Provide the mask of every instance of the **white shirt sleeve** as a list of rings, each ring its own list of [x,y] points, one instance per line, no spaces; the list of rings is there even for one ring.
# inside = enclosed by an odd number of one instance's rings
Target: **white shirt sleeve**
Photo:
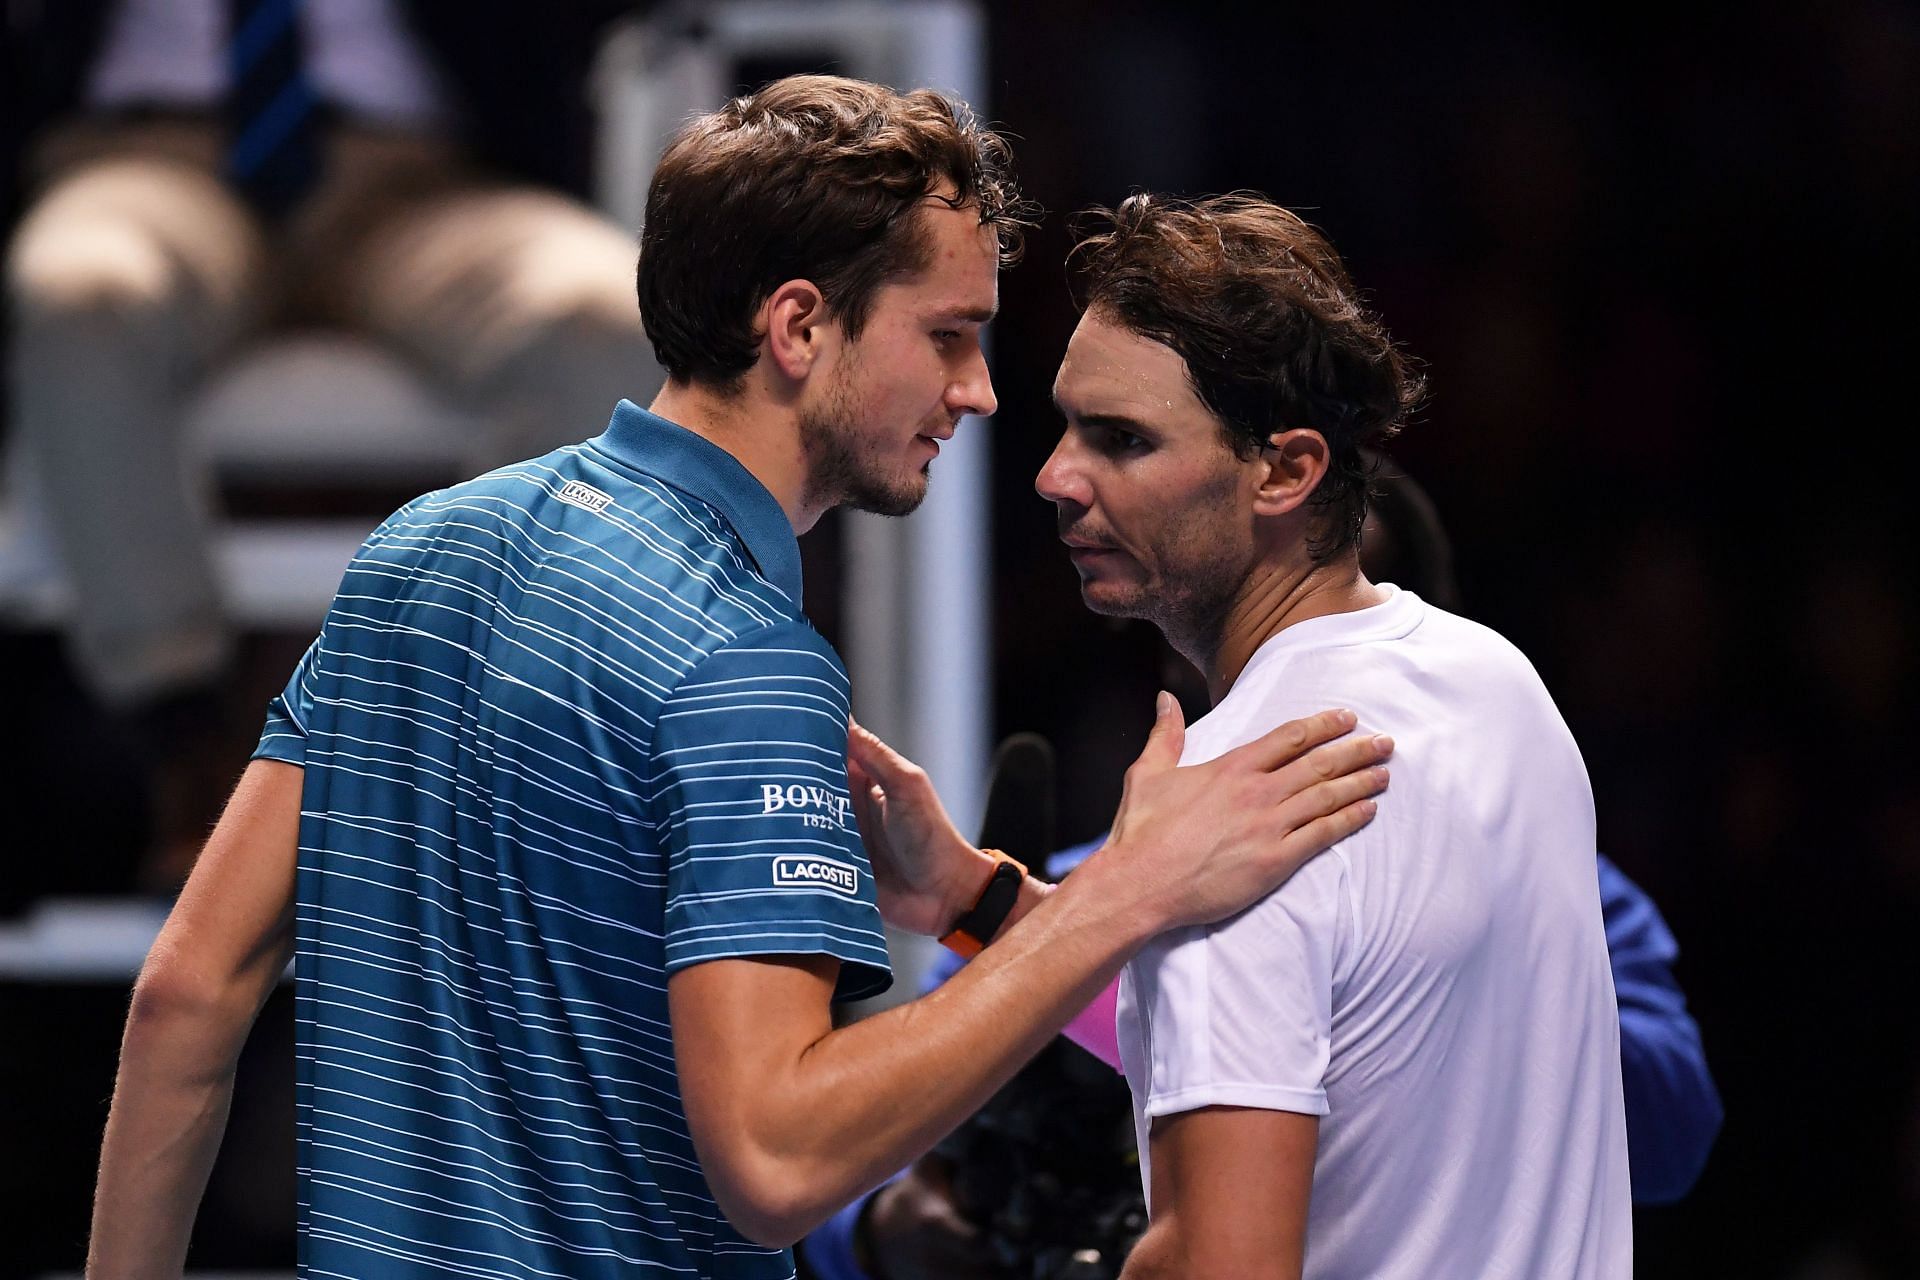
[[[1161,1116],[1218,1104],[1323,1115],[1329,1111],[1324,1083],[1330,1055],[1333,989],[1337,956],[1350,942],[1347,863],[1336,849],[1312,861],[1279,890],[1225,923],[1174,931],[1150,943],[1129,967],[1130,999],[1140,1032],[1146,1116]]]

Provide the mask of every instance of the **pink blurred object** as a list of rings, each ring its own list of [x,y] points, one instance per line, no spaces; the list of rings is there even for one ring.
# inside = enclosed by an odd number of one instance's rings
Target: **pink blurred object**
[[[1122,1070],[1117,1039],[1117,997],[1119,981],[1117,976],[1089,1006],[1068,1023],[1062,1032],[1071,1040],[1097,1057],[1117,1071]]]

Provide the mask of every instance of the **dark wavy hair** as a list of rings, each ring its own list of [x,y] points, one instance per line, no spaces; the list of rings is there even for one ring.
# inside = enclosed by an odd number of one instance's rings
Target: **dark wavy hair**
[[[879,286],[922,269],[930,259],[931,243],[917,209],[930,196],[956,208],[977,208],[981,223],[996,229],[1003,266],[1017,259],[1024,229],[1033,223],[1032,207],[1019,194],[1006,141],[980,123],[964,103],[927,89],[907,93],[839,76],[789,76],[685,124],[665,151],[648,190],[636,284],[642,319],[660,362],[671,378],[734,389],[756,358],[760,340],[753,314],[777,286],[793,278],[813,281],[851,338],[860,334]]]
[[[1192,200],[1136,193],[1115,209],[1096,209],[1082,216],[1071,261],[1078,271],[1080,305],[1175,351],[1185,362],[1192,385],[1242,457],[1252,456],[1278,431],[1307,427],[1320,433],[1330,445],[1330,467],[1308,502],[1324,516],[1323,528],[1309,540],[1310,554],[1321,564],[1357,544],[1367,509],[1370,465],[1362,451],[1394,436],[1423,394],[1423,380],[1359,297],[1331,243],[1300,217],[1257,194],[1243,192]]]

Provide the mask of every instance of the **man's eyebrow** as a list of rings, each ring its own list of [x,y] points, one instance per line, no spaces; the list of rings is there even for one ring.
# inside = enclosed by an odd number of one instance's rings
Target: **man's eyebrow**
[[[1063,416],[1080,426],[1118,430],[1144,436],[1152,435],[1154,430],[1150,424],[1124,414],[1108,413],[1074,414],[1055,394],[1052,398],[1055,409]]]
[[[924,314],[931,320],[941,322],[960,322],[985,325],[997,318],[998,302],[985,306],[955,300],[950,303],[936,303]]]

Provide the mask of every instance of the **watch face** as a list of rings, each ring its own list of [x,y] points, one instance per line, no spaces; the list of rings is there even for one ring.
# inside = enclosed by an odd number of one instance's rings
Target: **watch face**
[[[957,926],[984,945],[998,930],[1015,903],[1024,874],[1014,862],[999,861],[975,908],[962,917]]]

